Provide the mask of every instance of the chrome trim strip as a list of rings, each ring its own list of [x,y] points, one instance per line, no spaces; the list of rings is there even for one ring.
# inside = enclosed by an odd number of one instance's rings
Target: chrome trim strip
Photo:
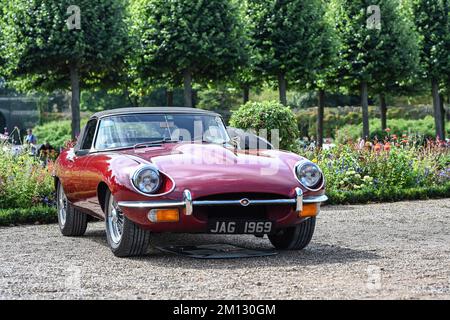
[[[232,205],[242,205],[240,200],[222,200],[200,201],[192,201],[192,196],[189,190],[184,190],[184,200],[182,201],[121,201],[117,204],[121,207],[132,208],[146,208],[150,209],[159,208],[182,207],[186,207],[186,215],[192,215],[194,206],[209,206]],[[296,190],[298,196],[294,199],[284,199],[262,200],[249,200],[249,205],[296,205],[296,211],[299,212],[303,210],[303,204],[316,203],[321,203],[327,201],[328,197],[324,195],[319,196],[303,197],[303,193]],[[298,201],[302,199],[302,202]]]
[[[154,209],[161,208],[182,207],[184,207],[186,203],[183,201],[140,201],[142,202],[136,201],[120,201],[119,203],[118,201],[118,206],[122,207],[131,208],[150,208],[148,209],[156,208]]]
[[[310,203],[322,203],[327,201],[328,199],[329,198],[325,195],[320,195],[322,196],[314,196],[306,197],[303,199],[303,203],[309,204]]]
[[[242,205],[241,200],[207,200],[203,201],[193,201],[193,205],[196,206],[210,206],[231,205],[236,205],[240,206]],[[255,205],[272,205],[281,204],[286,205],[293,204],[297,203],[295,199],[275,199],[271,200],[248,200],[248,204],[244,205],[246,206]]]

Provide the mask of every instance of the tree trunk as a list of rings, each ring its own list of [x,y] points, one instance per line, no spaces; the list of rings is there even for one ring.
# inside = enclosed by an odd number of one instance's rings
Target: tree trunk
[[[136,107],[140,106],[138,104],[137,98],[135,96],[134,101],[129,91],[127,87],[124,91],[125,94],[129,102],[131,107]]]
[[[325,99],[325,91],[323,90],[319,90],[318,97],[318,104],[317,125],[317,147],[321,149],[323,146],[324,121],[324,117]]]
[[[166,103],[168,107],[173,106],[174,97],[174,93],[172,89],[166,89]]]
[[[192,74],[191,70],[187,69],[184,72],[184,103],[185,107],[192,107]]]
[[[243,103],[245,104],[249,101],[250,91],[250,86],[246,85],[244,85],[243,90]]]
[[[363,81],[361,84],[361,100],[362,112],[363,132],[363,138],[367,140],[370,139],[369,121],[368,100],[368,87],[367,82]]]
[[[71,125],[72,131],[72,139],[78,138],[80,131],[80,79],[78,67],[77,63],[73,63],[70,67],[71,94],[71,105],[72,121]]]
[[[280,103],[284,105],[285,106],[287,106],[287,93],[286,95],[287,89],[287,82],[284,73],[280,73],[278,76],[279,95]]]
[[[445,137],[442,125],[442,119],[443,117],[441,107],[439,91],[439,85],[437,80],[433,79],[431,85],[432,83],[432,89],[433,105],[435,121],[436,137],[437,137],[442,140],[445,138]]]
[[[381,126],[382,130],[385,130],[387,127],[387,108],[386,99],[384,94],[380,94],[380,108],[381,122]]]
[[[446,114],[444,101],[444,97],[441,93],[440,95],[440,101],[441,119],[441,125],[444,137],[445,138],[446,133],[445,135],[446,119]]]

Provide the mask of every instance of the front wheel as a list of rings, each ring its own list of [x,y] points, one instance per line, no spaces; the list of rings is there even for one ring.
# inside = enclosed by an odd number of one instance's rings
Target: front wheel
[[[316,217],[311,217],[297,226],[279,230],[279,232],[275,234],[268,236],[273,246],[278,249],[283,250],[300,250],[306,247],[310,242],[314,233],[315,229]]]
[[[72,206],[69,202],[64,191],[62,186],[60,182],[58,182],[57,187],[57,205],[58,221],[61,233],[65,236],[83,236],[87,228],[87,215],[79,211]]]
[[[105,201],[106,230],[108,243],[115,256],[122,257],[127,257],[144,255],[148,248],[150,240],[150,232],[142,229],[124,215],[109,191],[108,192]]]

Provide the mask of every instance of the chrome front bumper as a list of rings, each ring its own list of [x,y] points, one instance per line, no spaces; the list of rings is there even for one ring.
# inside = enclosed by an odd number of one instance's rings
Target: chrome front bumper
[[[238,200],[192,200],[192,196],[189,190],[184,191],[183,201],[118,201],[118,206],[125,208],[135,208],[158,209],[169,208],[184,207],[186,210],[186,215],[192,215],[194,207],[201,206],[245,206],[243,207],[262,205],[295,205],[297,213],[303,211],[303,204],[318,203],[322,203],[328,200],[327,195],[304,197],[301,188],[296,188],[296,197],[292,199],[278,199],[256,200],[246,198]]]

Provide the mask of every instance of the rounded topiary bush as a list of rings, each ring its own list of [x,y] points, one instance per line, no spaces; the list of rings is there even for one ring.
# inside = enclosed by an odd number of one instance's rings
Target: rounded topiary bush
[[[279,148],[282,149],[297,152],[297,144],[296,142],[299,136],[299,131],[295,115],[289,107],[286,107],[277,102],[269,101],[264,102],[249,102],[243,105],[237,110],[233,112],[230,121],[231,126],[246,130],[253,129],[257,134],[261,130],[267,130],[267,139],[272,142],[271,130],[279,130]]]

